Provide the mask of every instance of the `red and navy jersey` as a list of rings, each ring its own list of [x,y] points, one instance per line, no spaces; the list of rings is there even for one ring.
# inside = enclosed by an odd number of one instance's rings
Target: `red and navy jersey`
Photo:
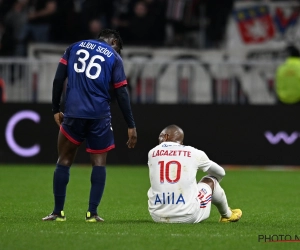
[[[127,83],[122,60],[118,53],[109,45],[103,41],[95,40],[84,40],[70,45],[60,60],[60,63],[67,65],[67,73],[68,81],[67,85],[64,115],[66,117],[80,118],[97,119],[110,115],[110,96],[109,91],[111,84],[114,89],[128,84]]]

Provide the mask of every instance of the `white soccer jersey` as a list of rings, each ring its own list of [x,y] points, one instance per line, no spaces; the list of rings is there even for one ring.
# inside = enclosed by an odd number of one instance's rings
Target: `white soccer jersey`
[[[188,216],[193,214],[199,205],[199,199],[197,199],[198,191],[196,177],[197,171],[200,169],[205,172],[211,167],[211,162],[205,153],[202,151],[190,146],[186,146],[172,142],[164,142],[149,151],[148,156],[148,160],[149,174],[151,186],[148,192],[148,207],[150,214],[158,220],[160,218],[163,220],[167,220],[171,217],[173,221],[184,221]]]

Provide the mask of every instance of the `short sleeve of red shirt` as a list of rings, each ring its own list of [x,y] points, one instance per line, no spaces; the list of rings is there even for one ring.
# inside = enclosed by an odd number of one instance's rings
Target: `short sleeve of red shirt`
[[[121,58],[118,56],[117,55],[116,59],[112,72],[112,83],[114,88],[118,88],[123,86],[128,84],[127,83],[127,82],[124,70],[123,62]]]

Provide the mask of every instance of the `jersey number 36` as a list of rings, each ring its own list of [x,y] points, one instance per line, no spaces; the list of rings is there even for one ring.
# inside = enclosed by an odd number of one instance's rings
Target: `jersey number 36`
[[[104,57],[100,55],[96,55],[92,56],[88,64],[87,63],[86,61],[89,59],[90,55],[88,51],[83,49],[81,49],[76,52],[76,55],[79,55],[78,60],[81,64],[82,65],[78,65],[78,63],[74,63],[74,69],[77,73],[81,73],[85,72],[86,76],[91,79],[94,79],[98,78],[101,72],[101,66],[100,64],[95,62],[96,59],[102,60],[100,61],[103,62],[105,61]],[[96,68],[96,72],[93,74],[91,74],[91,70],[92,68]],[[83,55],[83,57],[80,56]],[[80,66],[82,67],[77,67]]]

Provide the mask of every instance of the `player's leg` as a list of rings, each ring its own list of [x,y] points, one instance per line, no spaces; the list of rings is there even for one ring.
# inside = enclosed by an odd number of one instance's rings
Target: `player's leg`
[[[203,181],[198,182],[197,186],[198,188],[198,198],[200,201],[200,205],[198,217],[196,221],[197,223],[202,221],[206,219],[210,216],[211,207],[212,191],[214,187],[214,183],[210,179],[206,179]]]
[[[98,216],[98,207],[102,198],[105,186],[106,178],[106,160],[107,152],[100,154],[90,154],[91,161],[92,167],[91,178],[90,176],[91,185],[89,199],[88,211],[86,215],[86,221],[89,222],[99,222],[104,221],[103,219]]]
[[[73,162],[77,152],[78,146],[70,141],[60,132],[58,138],[58,159],[55,170],[54,174],[53,185],[53,190],[55,199],[55,203],[54,212],[57,212],[63,210],[65,200],[67,185],[69,181],[70,172],[70,168]]]
[[[46,220],[65,221],[66,219],[63,210],[65,202],[66,193],[67,185],[69,181],[70,172],[70,168],[73,162],[77,152],[77,150],[83,139],[79,136],[72,132],[72,126],[67,125],[70,121],[70,119],[65,119],[63,124],[60,129],[58,136],[58,141],[57,145],[58,153],[58,159],[54,173],[53,178],[54,209],[52,213],[42,220],[48,221]],[[79,129],[80,125],[77,121],[77,124],[72,124]],[[71,124],[75,122],[72,120]]]
[[[239,220],[242,215],[242,211],[239,209],[231,209],[228,205],[228,203],[226,195],[223,189],[215,178],[210,176],[206,176],[202,178],[200,182],[206,182],[210,181],[210,183],[214,183],[213,187],[212,204],[214,204],[217,208],[221,216],[220,221],[223,222],[234,222]]]
[[[91,164],[92,166],[91,179],[91,186],[89,200],[88,210],[86,216],[86,222],[100,222],[104,220],[98,216],[98,207],[101,201],[103,194],[105,186],[106,178],[106,164],[107,152],[115,147],[114,144],[114,140],[110,122],[110,117],[107,118],[94,120],[90,120],[89,132],[86,141],[87,147],[86,151],[90,153]]]

